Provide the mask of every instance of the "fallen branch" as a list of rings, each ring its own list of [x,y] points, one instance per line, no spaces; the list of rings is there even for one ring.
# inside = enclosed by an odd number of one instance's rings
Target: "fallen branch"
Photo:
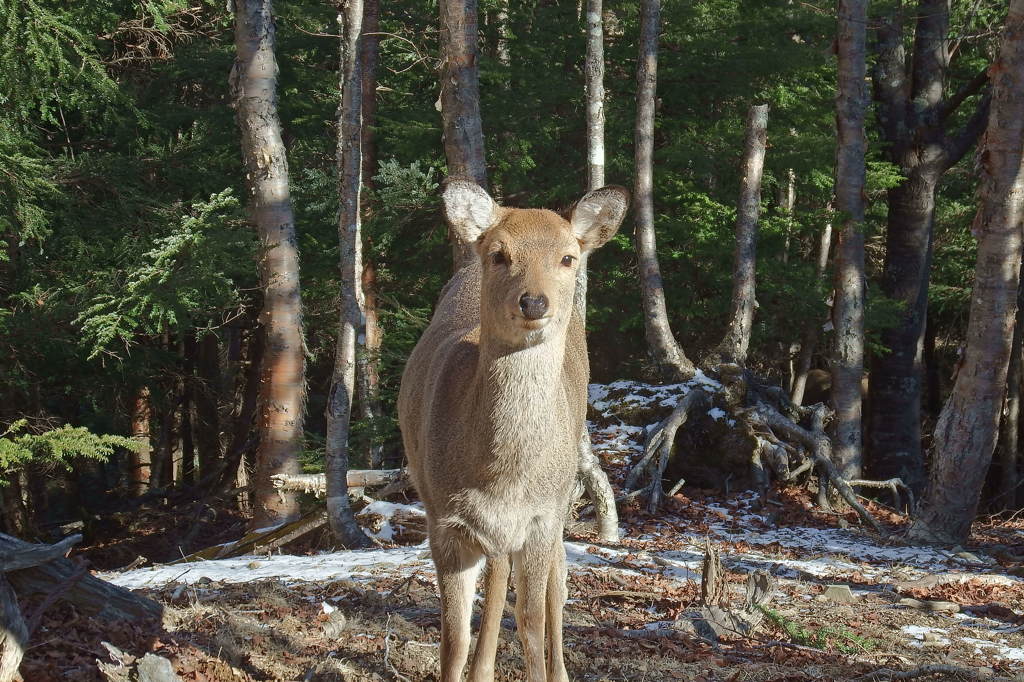
[[[327,515],[325,509],[317,509],[295,521],[252,531],[236,541],[210,547],[188,555],[170,563],[175,564],[234,557],[249,554],[269,552],[327,524]]]
[[[0,573],[25,569],[40,565],[67,556],[73,546],[82,541],[82,535],[76,534],[51,545],[44,545],[34,544],[18,541],[18,543],[0,547]]]

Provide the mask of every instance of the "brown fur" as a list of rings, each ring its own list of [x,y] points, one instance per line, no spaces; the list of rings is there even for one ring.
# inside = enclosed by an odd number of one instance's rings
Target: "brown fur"
[[[576,441],[584,424],[589,367],[583,325],[572,307],[576,268],[582,253],[602,245],[617,229],[629,200],[623,189],[607,188],[590,193],[577,206],[570,222],[548,210],[499,208],[481,189],[465,181],[451,181],[444,193],[447,218],[465,241],[475,242],[479,258],[458,272],[446,286],[432,321],[408,360],[399,396],[399,415],[411,476],[426,506],[431,549],[437,570],[442,607],[441,680],[459,681],[469,652],[471,606],[477,576],[486,557],[488,568],[481,632],[469,677],[473,680],[493,680],[496,644],[511,561],[516,575],[516,616],[530,682],[568,679],[562,657],[561,618],[565,595],[565,557],[561,533],[577,466]],[[545,319],[529,321],[518,306],[522,295],[547,297],[548,305]]]

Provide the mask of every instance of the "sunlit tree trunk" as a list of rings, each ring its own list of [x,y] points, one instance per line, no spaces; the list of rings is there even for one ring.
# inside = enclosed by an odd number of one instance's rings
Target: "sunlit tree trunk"
[[[761,189],[767,134],[768,104],[751,106],[748,113],[735,233],[736,244],[734,253],[733,286],[730,321],[726,334],[712,356],[715,360],[745,365],[750,342],[756,297],[756,256]]]
[[[641,30],[637,77],[637,109],[635,127],[635,168],[634,203],[636,220],[635,241],[637,252],[646,337],[656,370],[665,380],[684,380],[694,375],[696,369],[673,336],[668,318],[663,283],[657,258],[654,219],[653,190],[653,154],[658,42],[660,30],[660,0],[641,0]]]
[[[148,386],[142,385],[133,396],[131,418],[131,433],[138,449],[129,454],[129,478],[134,493],[140,495],[148,491],[151,475],[151,454],[152,450],[151,435],[151,422],[152,412],[150,400],[150,391]]]
[[[351,417],[356,384],[356,359],[358,338],[363,329],[361,282],[362,269],[361,250],[360,186],[362,159],[360,152],[361,82],[359,63],[359,44],[363,11],[363,0],[343,0],[338,17],[341,34],[340,46],[342,70],[340,78],[341,99],[338,110],[338,130],[337,157],[339,184],[339,216],[338,231],[340,244],[339,263],[341,278],[341,317],[336,344],[332,383],[326,409],[327,426],[326,447],[326,501],[330,526],[339,542],[348,548],[366,546],[370,543],[356,523],[349,503],[347,477],[349,466]]]
[[[605,98],[604,83],[604,56],[603,43],[604,37],[602,13],[602,0],[587,0],[586,19],[586,42],[587,48],[584,68],[586,80],[587,171],[588,189],[596,189],[605,185],[605,162],[604,131],[605,123],[604,102]]]
[[[480,110],[478,49],[478,0],[439,0],[441,52],[441,92],[440,99],[443,130],[443,140],[449,176],[468,177],[482,187],[487,188],[484,140]],[[472,245],[460,243],[454,233],[449,233],[453,243],[453,257],[456,270],[473,258]]]
[[[361,277],[361,290],[363,301],[364,321],[362,339],[357,355],[357,384],[361,418],[367,423],[369,434],[366,459],[370,468],[381,468],[383,464],[383,446],[379,439],[380,423],[383,418],[383,411],[380,398],[380,381],[379,368],[383,334],[378,315],[376,268],[372,260],[364,259]]]
[[[972,230],[979,242],[965,351],[954,388],[942,411],[935,429],[935,444],[927,492],[920,504],[908,536],[919,541],[959,544],[967,538],[996,441],[1004,395],[1017,302],[1024,224],[1024,0],[1011,0],[999,56],[991,69],[993,85],[991,113],[982,146],[980,204]]]
[[[260,388],[258,425],[259,445],[253,485],[254,525],[265,525],[296,517],[299,511],[296,494],[275,491],[270,479],[271,474],[299,474],[298,455],[302,445],[305,399],[305,364],[300,290],[298,246],[289,189],[287,161],[277,106],[277,64],[275,56],[275,32],[271,0],[235,0],[235,32],[236,60],[231,73],[232,99],[241,133],[247,185],[250,195],[250,214],[262,243],[260,274],[264,303],[259,320],[266,336],[265,351]]]
[[[840,0],[838,8],[838,55],[837,136],[835,200],[843,222],[838,235],[835,262],[835,292],[832,313],[835,341],[832,363],[832,400],[835,410],[833,457],[841,475],[848,480],[860,477],[862,467],[861,392],[864,352],[865,259],[863,225],[864,221],[865,163],[867,142],[864,129],[867,101],[866,84],[866,46],[867,0]]]
[[[378,300],[376,286],[376,264],[371,256],[363,255],[362,287],[364,318],[364,331],[357,355],[357,394],[361,416],[371,428],[366,460],[371,468],[382,467],[383,448],[378,433],[383,414],[380,398],[380,379],[379,370],[383,331],[378,322]],[[375,137],[377,72],[380,39],[379,0],[364,0],[362,31],[359,54],[361,99],[361,183],[363,187],[370,187],[377,168]],[[372,209],[363,202],[361,207],[364,216],[369,216]]]

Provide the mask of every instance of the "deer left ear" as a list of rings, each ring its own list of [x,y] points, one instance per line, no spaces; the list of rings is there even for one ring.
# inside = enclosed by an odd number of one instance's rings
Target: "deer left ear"
[[[630,201],[629,191],[619,186],[606,186],[590,192],[578,201],[571,211],[570,223],[573,233],[579,241],[583,252],[593,251],[606,243],[617,231],[624,217]]]

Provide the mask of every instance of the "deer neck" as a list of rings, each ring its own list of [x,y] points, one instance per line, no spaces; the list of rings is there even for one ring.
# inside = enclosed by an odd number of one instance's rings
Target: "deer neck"
[[[552,439],[552,428],[560,417],[559,395],[564,396],[562,381],[566,336],[563,332],[527,348],[509,349],[482,341],[476,378],[477,388],[475,394],[480,408],[480,433],[489,438],[488,449],[496,460],[518,459],[540,453]]]

